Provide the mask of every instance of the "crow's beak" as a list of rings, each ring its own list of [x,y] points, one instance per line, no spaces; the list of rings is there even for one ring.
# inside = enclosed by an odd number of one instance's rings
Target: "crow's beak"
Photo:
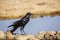
[[[33,15],[35,14],[30,14]]]

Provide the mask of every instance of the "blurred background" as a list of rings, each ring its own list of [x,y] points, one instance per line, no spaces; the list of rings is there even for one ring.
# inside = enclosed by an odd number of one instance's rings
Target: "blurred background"
[[[24,29],[27,34],[36,34],[41,31],[60,31],[60,16],[56,16],[52,17],[48,16],[46,18],[46,16],[42,18],[39,17],[31,19],[33,18],[31,18],[29,22],[25,27],[25,29]],[[9,20],[0,20],[0,30],[4,31],[5,32],[9,29],[10,30],[14,27],[8,28],[7,28],[9,25],[14,24],[12,23],[16,21],[20,19],[13,19]],[[20,35],[20,28],[19,28],[13,33],[19,33]]]

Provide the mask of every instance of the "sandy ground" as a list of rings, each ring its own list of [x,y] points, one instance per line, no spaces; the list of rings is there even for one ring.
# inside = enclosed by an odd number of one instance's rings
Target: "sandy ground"
[[[24,35],[18,34],[14,35],[9,32],[11,31],[7,31],[5,34],[4,32],[0,30],[0,40],[60,40],[60,31],[50,31],[48,32],[42,31],[35,35],[31,35],[25,34]]]

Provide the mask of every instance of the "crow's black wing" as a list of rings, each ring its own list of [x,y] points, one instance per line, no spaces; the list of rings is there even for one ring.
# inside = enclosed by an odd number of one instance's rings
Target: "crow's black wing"
[[[20,22],[20,20],[19,20],[15,22],[14,21],[13,25],[19,24]]]

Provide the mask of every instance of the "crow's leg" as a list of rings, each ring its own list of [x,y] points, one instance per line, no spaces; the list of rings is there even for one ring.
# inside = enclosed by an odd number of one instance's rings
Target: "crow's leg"
[[[23,28],[23,33],[26,34],[24,30]]]
[[[23,27],[21,27],[20,29],[22,36],[23,34]]]
[[[24,27],[22,27],[20,28],[22,36],[24,34],[26,34],[24,30]]]
[[[26,34],[24,30],[25,25],[23,25],[23,33]]]

